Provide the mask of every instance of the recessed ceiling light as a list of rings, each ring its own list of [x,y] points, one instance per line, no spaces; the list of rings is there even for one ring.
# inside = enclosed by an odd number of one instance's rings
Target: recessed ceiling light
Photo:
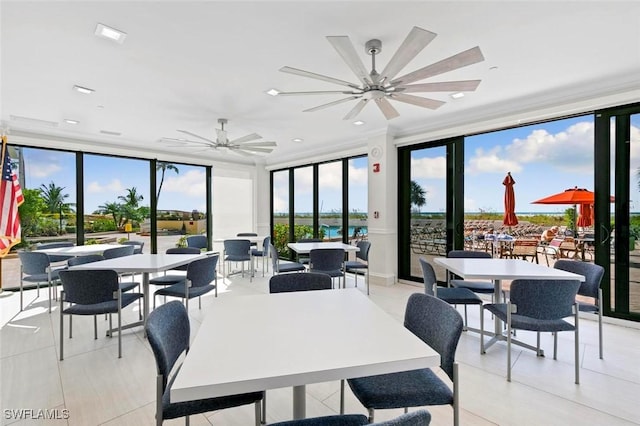
[[[365,124],[365,122],[361,120],[356,120],[358,121],[354,121],[352,124],[357,126],[361,126],[361,125]]]
[[[449,95],[454,99],[459,99],[464,97],[465,96],[464,93],[460,92],[459,92]]]
[[[303,142],[303,139],[301,138],[295,138],[291,140],[293,141],[292,142],[298,143]]]
[[[281,92],[274,88],[270,88],[272,89],[267,90],[266,93],[272,96],[276,96]]]
[[[108,135],[116,136],[120,136],[122,134],[119,132],[104,130],[100,130],[100,133]]]
[[[90,94],[94,92],[95,90],[88,88],[76,85],[74,85],[73,88],[77,91],[84,94]]]
[[[74,125],[79,124],[79,121],[71,119],[64,119],[64,121],[65,123]]]
[[[111,27],[98,23],[95,30],[95,35],[109,40],[114,41],[120,44],[123,44],[127,34],[121,31]]]

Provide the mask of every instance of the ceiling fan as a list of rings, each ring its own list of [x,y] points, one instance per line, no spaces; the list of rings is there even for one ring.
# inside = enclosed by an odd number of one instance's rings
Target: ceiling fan
[[[371,56],[372,70],[368,73],[348,36],[327,36],[327,38],[359,80],[358,84],[315,73],[286,66],[279,70],[283,72],[324,81],[348,87],[350,90],[290,92],[281,92],[277,95],[311,95],[344,94],[348,97],[307,109],[303,112],[315,111],[353,100],[359,99],[355,106],[343,117],[345,121],[357,116],[368,102],[373,100],[388,120],[398,117],[399,113],[389,101],[389,99],[431,109],[436,109],[443,105],[443,101],[407,94],[425,92],[456,92],[475,91],[481,80],[467,80],[411,84],[415,82],[461,68],[484,60],[481,50],[477,46],[397,78],[396,75],[438,35],[418,27],[414,27],[381,73],[376,70],[376,55],[380,53],[382,44],[380,40],[372,39],[365,44],[365,52]]]
[[[255,133],[250,134],[233,140],[229,140],[224,125],[228,123],[227,119],[221,118],[217,122],[221,125],[221,129],[215,129],[217,136],[215,141],[210,139],[185,130],[176,130],[199,140],[182,139],[172,138],[162,138],[161,141],[172,142],[176,142],[184,146],[184,144],[194,144],[218,150],[227,150],[241,155],[248,156],[252,155],[272,152],[277,145],[276,142],[271,141],[253,142],[263,137]]]

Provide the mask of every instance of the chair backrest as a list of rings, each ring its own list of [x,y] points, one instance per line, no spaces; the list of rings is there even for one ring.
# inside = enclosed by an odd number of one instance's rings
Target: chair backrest
[[[447,253],[446,257],[451,258],[492,258],[492,255],[490,253],[482,251],[458,250],[452,250]]]
[[[319,270],[324,271],[341,270],[345,257],[345,253],[344,249],[338,248],[328,248],[326,249],[314,249],[310,251],[309,258],[310,270]]]
[[[554,265],[554,268],[578,274],[585,277],[585,281],[581,283],[577,294],[584,296],[591,297],[596,299],[596,304],[600,304],[599,297],[599,290],[604,273],[604,268],[599,265],[587,262],[568,260],[557,260]]]
[[[368,426],[428,426],[431,420],[431,416],[429,412],[425,410],[418,410],[416,411],[410,412],[390,420],[374,423]]]
[[[200,287],[208,285],[216,278],[216,270],[219,254],[214,254],[201,259],[195,260],[189,263],[187,267],[187,271],[186,278],[191,281],[191,287]]]
[[[207,238],[205,235],[192,235],[194,236],[189,236],[186,238],[188,247],[194,247],[202,249],[202,248],[206,248],[208,247],[208,243]]]
[[[268,248],[270,259],[271,257],[272,266],[274,274],[277,274],[279,271],[279,255],[277,251],[272,243],[269,243],[269,250]]]
[[[118,275],[114,270],[63,270],[59,272],[60,277],[65,294],[65,301],[76,304],[87,305],[110,301],[116,298],[115,294],[119,291],[119,279]]]
[[[441,360],[440,366],[453,381],[453,366],[457,347],[463,328],[463,320],[457,310],[447,303],[435,297],[425,294],[415,293],[410,296],[406,308],[404,326],[440,354]]]
[[[437,281],[436,277],[435,272],[431,264],[427,262],[425,258],[419,258],[420,265],[422,270],[425,293],[426,294],[434,297],[434,286],[437,285]]]
[[[239,261],[250,260],[250,250],[251,244],[249,240],[237,239],[230,239],[223,242],[226,259],[230,260]]]
[[[44,253],[38,253],[37,251],[33,251],[29,252],[20,250],[18,252],[22,267],[22,273],[29,275],[43,274],[47,272],[47,269],[50,265],[50,260],[48,255]]]
[[[155,309],[150,313],[146,322],[145,329],[147,337],[156,361],[157,370],[158,374],[162,376],[162,389],[166,389],[169,375],[177,360],[184,351],[188,350],[190,335],[190,327],[188,315],[186,309],[183,304],[175,300],[170,302],[166,303]]]
[[[105,259],[104,256],[97,254],[93,254],[91,255],[87,255],[75,257],[68,259],[67,262],[68,266],[73,266],[78,265],[100,261]]]
[[[259,234],[250,232],[246,232],[244,233],[237,233],[236,236],[241,237],[253,236],[257,236]]]
[[[510,301],[517,306],[517,314],[541,320],[552,320],[561,319],[566,317],[572,315],[572,307],[575,301],[580,282],[576,280],[537,280],[519,279],[512,282],[510,288]]]
[[[122,245],[114,248],[108,249],[103,252],[104,259],[110,259],[120,257],[129,256],[134,254],[135,247],[131,245]]]
[[[299,291],[326,290],[332,288],[332,280],[329,275],[320,273],[309,272],[307,273],[290,273],[271,276],[269,283],[269,289],[270,293],[292,292]]]
[[[194,247],[174,247],[166,249],[166,254],[200,254],[201,252],[202,251],[198,248]]]
[[[368,241],[361,240],[363,241],[356,242],[358,243],[356,244],[360,251],[356,252],[356,257],[360,259],[368,262],[369,251],[372,244]]]
[[[263,240],[263,251],[265,251],[265,255],[268,254],[269,248],[271,242],[271,238],[270,236],[266,236]]]
[[[144,241],[133,241],[129,240],[131,241],[124,241],[120,244],[125,245],[130,245],[134,246],[134,254],[141,254],[143,250],[144,245]]]

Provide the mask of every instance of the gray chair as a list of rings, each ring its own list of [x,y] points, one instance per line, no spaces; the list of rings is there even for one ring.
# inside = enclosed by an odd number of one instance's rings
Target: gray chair
[[[364,274],[366,271],[366,277],[367,295],[369,295],[369,273],[368,262],[369,254],[371,243],[367,241],[360,241],[356,244],[359,250],[356,254],[356,259],[359,259],[365,262],[357,260],[351,261],[346,261],[344,265],[346,273],[353,273],[355,277],[355,285],[357,288],[357,278],[359,274]]]
[[[46,249],[54,248],[73,247],[75,243],[71,242],[53,242],[51,243],[41,243],[36,245],[35,251]],[[72,255],[49,254],[49,259],[51,263],[63,262],[73,257]]]
[[[332,289],[332,280],[330,276],[325,274],[320,273],[308,272],[309,273],[295,274],[284,274],[272,276],[269,281],[269,289],[270,293],[292,292],[299,291],[324,290]]]
[[[244,232],[240,233],[237,233],[236,236],[239,237],[257,237],[258,235],[257,233],[249,232]],[[255,248],[257,249],[257,243],[251,242],[251,245],[252,249]]]
[[[449,273],[449,286],[459,288],[467,288],[475,293],[484,294],[490,294],[493,302],[494,289],[495,291],[493,282],[487,281],[481,281],[458,279],[454,278],[454,274]],[[492,254],[482,251],[456,250],[452,250],[447,253],[447,258],[465,258],[492,259]]]
[[[319,238],[303,238],[296,241],[299,243],[306,243],[323,242],[323,239]],[[303,256],[298,255],[297,258],[298,263],[303,263],[301,264],[307,265],[309,262],[309,256],[307,255],[301,255]]]
[[[309,271],[326,274],[334,278],[338,278],[338,288],[340,288],[340,278],[343,278],[343,287],[344,285],[344,273],[345,251],[341,248],[329,248],[325,249],[314,249],[309,252]]]
[[[167,274],[166,270],[163,275],[149,279],[149,284],[153,285],[164,286],[172,285],[178,283],[182,282],[185,278],[184,274],[179,275],[175,274]],[[174,247],[166,250],[166,254],[201,254],[201,249],[194,247]],[[186,271],[188,267],[188,264],[176,267],[171,270],[175,271]]]
[[[423,369],[351,379],[346,380],[354,394],[369,412],[369,421],[374,422],[374,409],[389,409],[438,405],[453,405],[454,426],[459,425],[459,388],[458,365],[455,361],[455,354],[464,324],[459,313],[447,303],[435,297],[425,294],[415,293],[410,296],[406,307],[404,324],[406,328],[439,353],[441,360],[440,366],[452,382],[452,389],[430,369]],[[341,413],[343,410],[343,389],[341,389]]]
[[[270,242],[269,247],[269,255],[271,259],[273,272],[275,275],[293,272],[302,272],[306,271],[305,265],[300,263],[296,262],[287,261],[281,262],[278,257],[278,253],[275,247]]]
[[[136,248],[134,245],[119,245],[109,249],[105,250],[102,255],[105,260],[110,259],[134,255]],[[140,288],[140,283],[135,281],[135,273],[121,273],[120,276],[121,277],[131,276],[131,283],[121,283],[122,291],[128,291],[136,287]]]
[[[445,287],[440,289],[437,285],[437,281],[434,270],[432,265],[423,258],[419,258],[419,260],[423,274],[423,279],[425,287],[425,293],[443,300],[450,304],[457,305],[459,304],[464,306],[464,330],[470,330],[480,332],[480,330],[468,327],[467,318],[467,305],[478,305],[480,312],[481,330],[483,326],[482,306],[484,301],[473,292],[467,288]]]
[[[127,241],[124,241],[119,244],[126,245],[130,245],[134,246],[134,253],[132,254],[141,254],[143,253],[144,241],[138,241],[131,240]]]
[[[288,421],[271,424],[271,426],[359,426],[363,425],[376,426],[425,426],[429,425],[431,418],[430,413],[424,409],[404,414],[394,419],[373,424],[369,424],[366,416],[362,415],[338,415]]]
[[[535,331],[537,335],[537,354],[541,356],[540,347],[540,332],[552,332],[554,337],[554,359],[557,359],[557,332],[564,331],[575,331],[575,383],[579,385],[579,348],[578,307],[575,299],[581,282],[575,280],[534,280],[521,279],[512,281],[510,289],[510,299],[508,303],[486,304],[484,308],[491,312],[506,324],[507,344],[507,380],[511,382],[511,330],[522,330]],[[570,316],[574,316],[574,325],[563,319]],[[482,351],[484,354],[484,332],[481,336]]]
[[[200,249],[207,249],[208,247],[208,243],[207,236],[203,235],[194,235],[186,237],[187,243],[187,247],[194,247]]]
[[[261,406],[260,402],[263,398],[264,392],[257,392],[173,403],[170,402],[170,390],[176,375],[170,376],[171,372],[179,370],[174,368],[176,363],[183,353],[188,352],[190,337],[190,325],[186,308],[179,301],[172,301],[152,311],[147,319],[145,330],[156,361],[157,372],[156,387],[156,425],[160,426],[167,419],[186,417],[185,421],[188,425],[188,416],[218,410],[250,404],[255,404],[255,425],[259,426],[261,417]]]
[[[604,273],[604,269],[602,266],[587,262],[568,260],[559,260],[554,264],[554,268],[578,274],[585,277],[585,281],[581,283],[580,287],[577,293],[579,295],[593,298],[594,302],[590,303],[585,301],[580,301],[578,305],[580,311],[596,313],[598,316],[599,338],[599,357],[603,360],[603,349],[602,318],[603,314],[602,309],[602,291],[600,287]]]
[[[250,244],[250,240],[238,239],[228,239],[223,241],[224,247],[224,264],[229,263],[229,270],[225,275],[224,271],[225,267],[223,263],[223,276],[230,276],[231,262],[241,262],[241,273],[244,278],[244,264],[246,261],[251,268],[252,264],[252,260]],[[254,272],[250,270],[250,277],[252,278]]]
[[[201,296],[215,289],[215,297],[217,297],[217,263],[219,258],[219,254],[212,254],[202,259],[198,259],[193,261],[188,264],[186,276],[182,281],[156,291],[154,294],[154,309],[155,307],[155,297],[159,295],[184,298],[187,311],[189,307],[189,300],[197,296],[199,300],[199,308],[201,308]],[[215,282],[215,284],[210,283]]]
[[[265,266],[265,259],[266,261],[266,269],[268,273],[268,266],[269,262],[267,258],[269,257],[269,245],[271,241],[270,236],[266,236],[263,241],[262,250],[256,248],[251,250],[251,254],[254,259],[260,257],[262,258],[262,275],[264,278]]]
[[[41,283],[46,283],[48,287],[49,313],[51,312],[52,296],[52,288],[56,285],[59,280],[59,270],[53,269],[50,262],[49,257],[46,253],[41,253],[34,251],[30,252],[19,250],[18,254],[21,263],[20,270],[20,310],[23,311],[23,296],[24,282],[35,283],[37,286],[37,297],[39,297]]]
[[[72,338],[72,315],[94,315],[94,338],[97,339],[97,314],[118,314],[118,357],[122,358],[121,331],[122,320],[121,316],[122,308],[143,297],[141,293],[124,293],[120,291],[118,274],[112,270],[65,270],[59,272],[63,289],[60,300],[60,360],[64,359],[63,315],[69,315],[69,338]],[[109,328],[112,329],[111,315],[109,315]],[[69,306],[65,310],[63,302],[68,302]]]

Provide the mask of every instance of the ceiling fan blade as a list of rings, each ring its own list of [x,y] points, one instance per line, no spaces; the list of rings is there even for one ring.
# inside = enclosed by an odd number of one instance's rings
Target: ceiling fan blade
[[[447,102],[411,95],[403,94],[392,94],[391,97],[395,100],[406,103],[435,110]]]
[[[261,139],[262,137],[256,133],[254,133],[238,138],[229,142],[232,144],[238,144],[240,143],[252,141],[257,139]]]
[[[280,69],[280,71],[288,73],[305,77],[312,78],[331,83],[345,86],[350,87],[354,89],[361,89],[357,84],[352,83],[342,80],[307,71],[306,71],[286,66]]]
[[[305,112],[311,112],[315,111],[329,107],[343,103],[354,99],[358,99],[360,97],[358,96],[352,96],[345,98],[318,106],[304,110],[302,111]]]
[[[360,94],[363,92],[349,91],[306,91],[304,92],[282,92],[278,93],[278,96],[285,96],[306,95],[316,95],[339,94]]]
[[[217,142],[212,140],[198,135],[188,131],[184,130],[177,130],[177,131],[203,140],[214,146],[217,145]]]
[[[481,81],[482,80],[463,80],[459,81],[439,82],[408,85],[396,86],[396,91],[399,91],[403,93],[420,92],[463,92],[476,90]]]
[[[391,104],[386,98],[379,98],[374,100],[382,112],[387,120],[390,120],[399,116],[398,112]]]
[[[422,68],[398,78],[389,83],[392,85],[404,85],[430,77],[461,68],[485,60],[479,47],[475,47],[435,63]]]
[[[245,149],[255,147],[276,147],[277,143],[273,141],[267,141],[265,142],[256,142],[250,143],[234,144],[236,145],[241,149]]]
[[[349,67],[363,84],[368,85],[372,84],[370,76],[363,63],[356,51],[348,36],[327,36],[327,39],[332,45]]]
[[[357,102],[355,106],[344,116],[343,120],[349,120],[356,117],[362,110],[367,103],[369,99],[361,99],[361,100]]]
[[[381,74],[381,78],[383,81],[392,79],[421,51],[438,35],[436,34],[418,27],[413,27],[413,28],[384,69]]]

